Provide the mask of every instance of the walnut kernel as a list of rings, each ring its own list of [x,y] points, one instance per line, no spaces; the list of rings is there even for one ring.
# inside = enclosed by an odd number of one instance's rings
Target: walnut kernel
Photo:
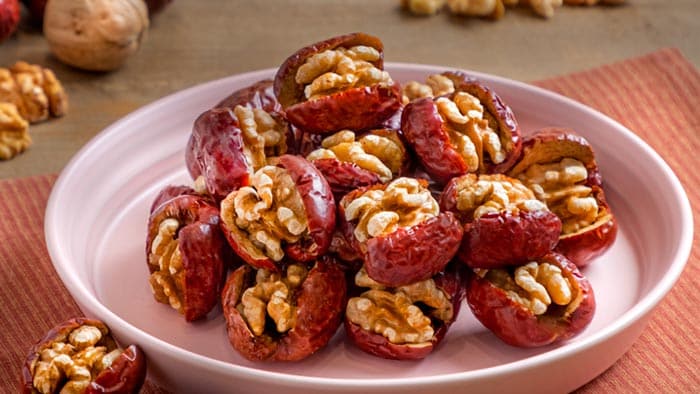
[[[340,48],[324,51],[309,57],[306,61],[297,71],[295,78],[297,83],[305,85],[305,96],[309,101],[343,90],[351,88],[379,84],[387,86],[393,83],[388,73],[376,67],[371,63],[381,59],[381,53],[375,48],[360,45],[349,48]]]
[[[283,242],[292,243],[299,241],[308,231],[307,217],[303,202],[294,182],[285,169],[274,166],[265,166],[258,170],[251,179],[251,184],[229,194],[221,203],[221,212],[222,218],[227,228],[244,233],[240,240],[244,248],[255,257],[260,259],[266,256],[275,261],[279,261],[284,257]]]
[[[532,191],[516,179],[497,174],[495,175],[482,175],[478,176],[472,175],[461,178],[457,196],[457,209],[476,219],[487,213],[507,211],[513,213],[521,211],[528,212],[538,210],[548,210],[546,205],[537,199]]]
[[[159,302],[169,305],[180,313],[184,313],[184,306],[182,301],[184,274],[180,249],[177,234],[180,224],[175,218],[168,218],[159,223],[158,233],[151,245],[151,249],[148,257],[150,266],[156,268],[149,278],[149,282],[155,298]]]
[[[28,131],[28,122],[22,118],[15,104],[6,102],[0,102],[0,160],[8,160],[27,149],[31,145],[32,141]]]
[[[401,177],[396,179],[387,185],[385,189],[370,189],[344,206],[346,220],[358,220],[354,233],[355,237],[362,242],[371,237],[375,237],[393,232],[400,228],[408,228],[416,225],[439,214],[439,207],[437,202],[432,196],[429,190],[421,185],[417,179]]]

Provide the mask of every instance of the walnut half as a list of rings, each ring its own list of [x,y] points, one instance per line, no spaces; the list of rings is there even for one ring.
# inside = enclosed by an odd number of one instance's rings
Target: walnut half
[[[354,297],[349,300],[346,309],[346,318],[353,323],[359,325],[365,330],[380,334],[395,344],[419,344],[431,341],[435,332],[432,322],[431,317],[444,321],[450,321],[454,313],[452,303],[448,295],[437,287],[433,278],[411,284],[394,288],[387,288],[369,278],[363,267],[355,276],[356,285],[370,288],[358,297]]]
[[[0,102],[0,160],[8,160],[27,149],[31,145],[32,140],[28,132],[28,122],[21,117],[15,104],[4,102]]]

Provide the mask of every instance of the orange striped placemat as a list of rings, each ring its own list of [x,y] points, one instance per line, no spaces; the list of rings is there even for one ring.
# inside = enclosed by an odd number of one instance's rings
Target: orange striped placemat
[[[697,246],[700,235],[700,218],[697,208],[700,204],[700,176],[700,74],[676,49],[665,49],[640,57],[582,72],[537,82],[539,86],[561,93],[599,110],[630,128],[654,148],[669,164],[680,178],[690,198],[695,218],[694,246],[687,268],[674,288],[655,310],[648,326],[630,350],[608,370],[591,382],[579,389],[579,393],[618,392],[700,392],[700,251]],[[43,218],[46,202],[56,175],[45,175],[21,179],[0,180],[0,333],[0,387],[6,392],[15,392],[19,383],[20,367],[31,345],[54,325],[68,318],[80,315],[80,311],[58,278],[50,262],[44,241]],[[159,388],[147,383],[143,393],[162,393]]]

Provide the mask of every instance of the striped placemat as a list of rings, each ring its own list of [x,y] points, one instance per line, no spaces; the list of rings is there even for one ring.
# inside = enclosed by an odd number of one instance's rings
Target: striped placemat
[[[648,326],[630,350],[607,371],[577,391],[581,393],[618,392],[700,392],[700,268],[700,252],[698,248],[700,192],[700,73],[675,49],[665,49],[644,56],[582,72],[540,81],[536,85],[558,92],[599,110],[630,128],[654,148],[669,164],[679,177],[689,195],[696,220],[694,246],[687,268],[674,288],[655,310]],[[46,202],[56,175],[45,175],[20,179],[0,180],[0,341],[0,387],[6,392],[17,392],[21,364],[34,341],[59,322],[81,314],[79,309],[58,278],[50,262],[44,241],[43,218]],[[148,382],[143,393],[158,393],[163,391]]]

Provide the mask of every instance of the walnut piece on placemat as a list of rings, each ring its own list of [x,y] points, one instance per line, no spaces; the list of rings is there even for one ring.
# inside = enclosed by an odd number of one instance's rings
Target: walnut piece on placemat
[[[28,132],[28,122],[22,118],[15,104],[6,102],[0,102],[0,160],[7,160],[22,152],[30,146],[32,142]]]
[[[51,70],[22,61],[18,61],[8,69],[0,67],[0,102],[13,103],[22,117],[30,123],[36,123],[47,120],[50,116],[57,117],[64,115],[67,111],[68,105],[67,96],[61,84]]]

